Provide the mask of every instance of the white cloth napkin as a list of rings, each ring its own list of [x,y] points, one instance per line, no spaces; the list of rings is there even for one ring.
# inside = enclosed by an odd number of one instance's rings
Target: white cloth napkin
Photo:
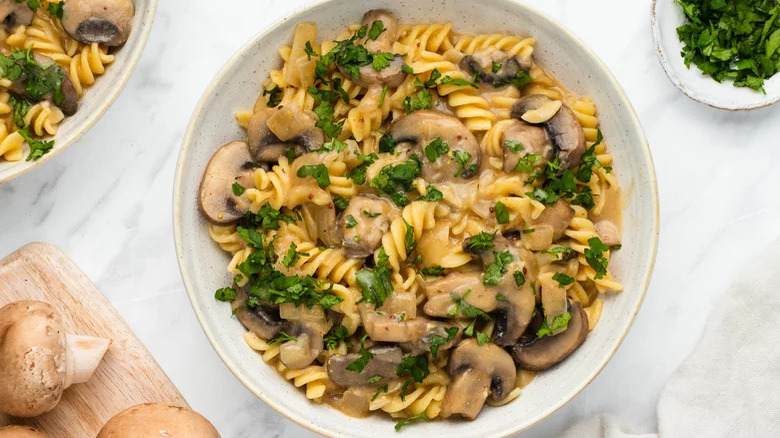
[[[773,243],[747,267],[718,303],[710,316],[701,340],[692,353],[668,380],[661,394],[657,409],[659,434],[634,434],[612,417],[601,415],[578,423],[564,434],[562,438],[649,438],[658,436],[662,438],[718,437],[739,438],[780,437],[780,239]]]

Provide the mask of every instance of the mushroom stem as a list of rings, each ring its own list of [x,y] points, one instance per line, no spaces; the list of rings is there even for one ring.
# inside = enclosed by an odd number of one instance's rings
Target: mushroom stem
[[[72,335],[68,334],[66,337],[66,375],[63,388],[67,388],[74,384],[82,383],[88,381],[94,373],[106,352],[111,342],[109,339],[89,336],[77,335]]]

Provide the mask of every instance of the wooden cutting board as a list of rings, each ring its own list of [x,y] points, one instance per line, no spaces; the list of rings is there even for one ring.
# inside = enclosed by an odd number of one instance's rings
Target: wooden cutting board
[[[121,317],[74,262],[56,247],[45,243],[30,243],[0,261],[0,307],[10,302],[27,299],[46,301],[59,311],[69,332],[74,334],[100,336],[112,339],[111,346],[92,378],[86,383],[74,385],[65,391],[59,404],[51,411],[39,417],[30,419],[11,418],[0,413],[0,426],[11,424],[22,424],[36,427],[51,438],[94,438],[108,419],[125,408],[145,402],[159,402],[182,406],[189,406],[150,354]]]

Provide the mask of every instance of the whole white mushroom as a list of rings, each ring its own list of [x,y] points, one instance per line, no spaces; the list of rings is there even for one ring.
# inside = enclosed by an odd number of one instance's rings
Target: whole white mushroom
[[[74,384],[86,382],[93,374],[108,348],[110,340],[96,337],[65,334],[62,320],[51,305],[38,301],[27,300],[12,303],[0,308],[0,411],[16,417],[34,417],[49,411],[57,405],[64,390]]]
[[[0,438],[48,438],[44,434],[38,431],[34,428],[29,426],[14,425],[0,428]]]
[[[196,412],[187,408],[157,403],[148,403],[131,407],[117,414],[108,421],[98,434],[97,438],[220,438],[219,434],[212,424],[205,418]]]

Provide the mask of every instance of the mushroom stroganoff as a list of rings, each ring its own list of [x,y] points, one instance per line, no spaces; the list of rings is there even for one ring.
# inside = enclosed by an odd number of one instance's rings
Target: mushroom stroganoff
[[[230,142],[217,150],[207,164],[200,187],[199,205],[213,240],[233,257],[228,267],[234,285],[217,290],[216,299],[231,302],[235,317],[247,328],[245,342],[315,402],[325,402],[352,416],[364,416],[379,409],[404,422],[453,416],[475,419],[485,404],[502,405],[515,398],[536,373],[556,365],[580,346],[599,319],[603,292],[622,290],[607,268],[611,251],[619,249],[621,220],[620,191],[598,124],[594,103],[567,90],[532,59],[535,39],[496,34],[475,35],[455,33],[449,24],[399,25],[389,11],[373,10],[334,41],[317,42],[316,23],[298,23],[291,46],[279,49],[284,67],[271,72],[252,111],[238,111],[236,120],[247,131],[247,140]]]
[[[78,102],[87,87],[95,83],[96,77],[104,73],[107,65],[114,61],[112,50],[126,43],[132,28],[135,9],[133,0],[0,0],[0,125],[0,161],[18,161],[25,158],[24,145],[30,146],[26,161],[37,160],[53,148],[55,141],[42,139],[56,134],[60,123],[68,116],[75,114],[78,108]]]

